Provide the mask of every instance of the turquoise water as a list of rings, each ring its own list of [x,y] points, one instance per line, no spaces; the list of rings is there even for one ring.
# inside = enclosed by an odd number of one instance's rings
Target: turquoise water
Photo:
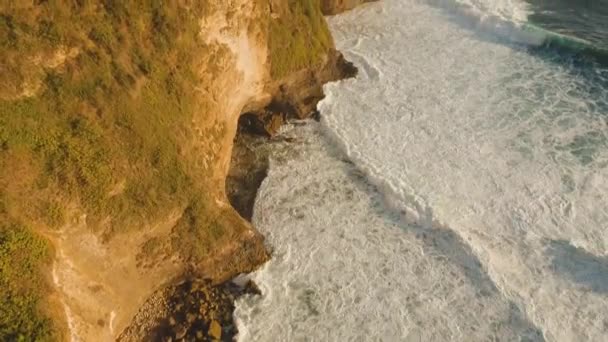
[[[528,16],[528,21],[547,30],[582,40],[599,49],[608,50],[608,0],[528,0],[530,13]]]
[[[608,127],[608,0],[527,0],[528,5],[528,14],[524,27],[545,32],[547,37],[544,43],[538,47],[530,47],[529,51],[534,55],[561,66],[572,75],[573,80],[580,80],[576,88],[583,89],[586,96],[581,98],[596,114],[605,117],[606,127],[600,127],[598,132],[577,139],[569,145],[582,162],[588,162],[592,159],[585,152],[594,151],[602,146],[596,138],[601,136],[600,132],[605,132]]]
[[[526,23],[527,29],[544,31],[547,37],[544,42],[543,47],[552,49],[563,58],[569,58],[581,62],[587,62],[596,63],[608,67],[608,0],[526,0],[529,4],[528,10],[529,12]]]

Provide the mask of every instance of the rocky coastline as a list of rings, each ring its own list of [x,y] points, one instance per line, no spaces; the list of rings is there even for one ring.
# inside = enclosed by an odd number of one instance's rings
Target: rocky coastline
[[[323,68],[296,75],[280,85],[276,85],[277,95],[270,104],[260,109],[249,111],[241,115],[232,153],[230,168],[226,181],[226,192],[231,204],[242,217],[251,222],[255,198],[259,187],[266,176],[270,157],[270,145],[278,141],[276,135],[283,124],[294,119],[318,119],[319,114],[316,110],[316,104],[323,98],[322,85],[328,82],[353,77],[358,73],[353,65],[345,60],[337,50],[334,56]],[[130,325],[119,338],[119,342],[142,341],[232,341],[238,333],[233,317],[236,299],[243,295],[260,295],[257,285],[250,281],[240,284],[233,279],[214,285],[210,280],[191,275],[178,284],[159,290],[146,301],[137,314]],[[272,246],[266,246],[270,251]]]
[[[226,181],[226,193],[231,204],[244,219],[251,222],[256,193],[267,173],[270,154],[270,144],[277,141],[275,136],[283,124],[294,119],[319,119],[319,114],[316,110],[316,105],[324,96],[322,87],[325,83],[356,76],[357,70],[352,63],[345,60],[341,53],[334,50],[328,61],[323,67],[316,70],[305,70],[271,86],[275,95],[270,103],[260,108],[253,108],[241,115],[233,147],[229,172]],[[232,279],[215,285],[209,280],[192,275],[186,276],[183,282],[160,290],[150,297],[141,308],[130,325],[119,338],[120,342],[139,341],[232,341],[238,333],[233,317],[236,299],[243,295],[261,295],[256,285],[250,281],[239,285]]]
[[[267,86],[269,93],[273,94],[271,101],[267,103],[254,103],[247,106],[239,118],[238,127],[234,142],[228,174],[226,178],[226,194],[232,207],[245,219],[251,223],[255,199],[257,191],[267,174],[269,164],[270,150],[269,145],[276,141],[276,136],[282,125],[291,120],[319,119],[319,113],[316,109],[317,103],[324,98],[323,85],[329,82],[355,77],[358,69],[351,63],[347,61],[339,51],[331,50],[326,63],[320,68],[303,70],[276,81]],[[183,281],[159,290],[150,297],[134,317],[132,323],[118,338],[119,342],[152,341],[234,341],[238,333],[234,319],[235,300],[242,295],[261,295],[257,285],[250,281],[240,285],[234,278],[217,284],[206,278],[193,274],[185,276]],[[351,9],[360,4],[377,0],[329,1],[322,2],[324,14],[331,15]],[[258,267],[265,263],[258,260],[253,267]],[[271,246],[265,246],[271,257]]]
[[[235,298],[245,293],[256,293],[252,284],[233,285],[233,277],[251,272],[268,260],[272,252],[251,223],[256,192],[266,175],[271,144],[281,126],[291,119],[317,118],[316,105],[323,97],[323,84],[356,75],[356,68],[337,51],[323,15],[333,15],[368,0],[272,0],[259,2],[214,0],[197,4],[178,3],[159,6],[149,2],[110,2],[73,4],[38,2],[1,6],[13,48],[1,52],[11,72],[7,86],[0,89],[2,132],[1,142],[0,241],[0,264],[10,265],[1,277],[0,311],[14,313],[0,318],[0,340],[142,341],[231,340],[237,332],[232,319]]]
[[[160,290],[153,295],[140,310],[134,319],[132,325],[124,331],[117,340],[121,342],[138,341],[161,341],[165,342],[184,341],[232,341],[238,332],[232,317],[235,299],[243,295],[256,295],[260,292],[252,282],[238,285],[232,281],[217,285],[213,285],[208,281],[197,279],[192,279],[177,285]]]

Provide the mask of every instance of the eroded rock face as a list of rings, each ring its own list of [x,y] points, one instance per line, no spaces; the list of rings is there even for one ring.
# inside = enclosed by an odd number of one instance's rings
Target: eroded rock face
[[[187,341],[208,341],[213,340],[232,341],[238,332],[233,318],[235,298],[245,294],[251,295],[260,294],[249,282],[242,286],[229,282],[219,286],[213,286],[208,282],[204,281],[190,280],[176,286],[164,289],[154,294],[151,298],[141,309],[135,319],[136,323],[123,332],[117,341],[121,342],[158,341],[178,341],[183,338]]]
[[[379,0],[322,0],[321,2],[323,13],[326,15],[334,15],[354,8],[355,7],[367,2],[377,1]]]
[[[320,68],[305,69],[292,73],[286,77],[269,82],[266,87],[266,92],[272,95],[270,102],[264,102],[255,107],[250,107],[246,113],[241,117],[241,125],[252,133],[273,136],[277,133],[280,126],[288,119],[304,119],[310,117],[316,110],[316,105],[324,96],[322,87],[325,83],[355,76],[357,71],[353,64],[345,60],[341,53],[332,49],[328,53],[324,63]]]
[[[228,170],[239,115],[246,104],[268,97],[265,87],[269,80],[266,62],[266,19],[269,9],[258,1],[243,0],[225,1],[208,1],[208,15],[200,19],[201,39],[208,48],[208,54],[200,57],[201,84],[200,95],[211,98],[206,108],[193,118],[192,132],[220,132],[218,136],[193,135],[193,144],[182,146],[184,153],[201,154],[201,168],[208,170],[209,205],[205,208],[206,214],[215,217],[215,224],[228,228],[227,236],[216,245],[210,246],[210,256],[199,263],[185,259],[171,247],[176,225],[184,213],[184,208],[176,208],[169,217],[146,228],[130,232],[121,232],[106,240],[94,227],[87,226],[86,214],[82,213],[79,219],[49,234],[57,253],[53,273],[54,284],[64,306],[70,339],[86,341],[112,341],[128,326],[138,309],[153,292],[182,278],[186,273],[221,282],[240,272],[251,271],[268,258],[261,235],[233,209],[226,197],[223,184]]]
[[[64,305],[69,333],[73,340],[98,341],[114,340],[129,324],[140,307],[154,292],[187,276],[210,280],[214,283],[220,283],[242,272],[250,272],[268,259],[262,236],[229,204],[224,185],[229,170],[234,140],[240,113],[249,112],[262,121],[262,129],[273,135],[285,119],[295,117],[304,118],[311,114],[322,97],[322,84],[354,74],[355,70],[336,50],[330,49],[322,53],[322,64],[309,68],[303,68],[278,79],[272,79],[270,74],[268,24],[269,20],[277,20],[276,13],[290,13],[289,10],[276,11],[279,6],[288,6],[286,1],[275,1],[275,12],[266,2],[245,0],[221,1],[208,1],[206,15],[200,20],[201,40],[207,47],[206,53],[200,56],[200,85],[197,91],[207,100],[199,115],[195,114],[191,124],[192,142],[180,146],[182,155],[198,157],[197,167],[208,176],[206,198],[211,199],[205,205],[203,214],[213,218],[212,224],[224,228],[224,237],[209,246],[209,253],[201,260],[186,258],[174,248],[181,243],[175,230],[187,217],[188,208],[175,208],[174,213],[162,221],[140,230],[118,233],[107,239],[93,227],[87,227],[86,215],[53,233],[51,238],[58,254],[53,275],[55,285]],[[244,202],[252,203],[253,195]]]
[[[224,207],[227,187],[231,205],[222,217],[223,220],[233,220],[234,224],[242,224],[243,218],[250,221],[256,190],[265,176],[268,155],[247,149],[246,145],[253,139],[258,144],[263,143],[263,139],[245,135],[252,133],[265,136],[274,136],[280,127],[286,120],[295,118],[304,119],[315,113],[317,104],[323,97],[322,85],[328,82],[355,76],[357,71],[351,63],[345,60],[341,53],[332,48],[326,51],[321,65],[295,71],[284,77],[273,79],[270,73],[270,61],[266,58],[269,53],[267,30],[254,21],[248,24],[246,34],[257,39],[258,57],[253,59],[248,44],[235,43],[235,37],[243,38],[244,33],[236,31],[230,36],[224,36],[240,24],[220,25],[223,38],[216,40],[226,42],[233,47],[238,47],[234,52],[237,68],[241,68],[241,74],[228,73],[218,76],[210,76],[209,81],[213,86],[209,88],[211,92],[217,92],[214,98],[225,99],[227,133],[221,147],[225,149],[219,164],[218,177],[222,183],[226,181],[226,187],[222,187],[220,207]],[[189,269],[189,275],[211,279],[215,282],[224,281],[240,272],[248,272],[265,261],[268,257],[267,251],[263,248],[263,239],[256,231],[250,230],[225,245],[213,256],[206,259]],[[273,0],[271,7],[251,5],[250,10],[259,9],[262,16],[267,14],[272,20],[276,19],[277,7],[286,6],[284,1]],[[209,28],[218,26],[224,20],[215,18],[207,21]],[[238,147],[233,144],[238,124],[241,130]],[[350,8],[356,4],[350,3],[341,8]],[[235,92],[240,95],[240,101],[236,101]],[[237,209],[240,216],[235,214],[233,207]],[[250,65],[252,61],[257,61],[258,65]],[[258,27],[252,31],[251,27]]]
[[[264,175],[262,167],[254,182],[233,183],[230,197],[240,197],[241,187],[248,187],[238,213],[229,202],[225,185],[231,162],[233,143],[240,115],[247,112],[261,131],[273,136],[284,121],[290,118],[305,118],[315,111],[317,102],[323,98],[322,85],[327,82],[354,75],[356,69],[334,49],[330,39],[325,39],[323,47],[314,58],[315,65],[300,66],[284,75],[272,77],[269,45],[270,25],[285,15],[300,15],[299,20],[311,20],[299,11],[291,11],[288,0],[209,0],[204,2],[204,14],[200,19],[200,40],[206,49],[195,65],[200,72],[195,90],[202,100],[200,108],[185,125],[175,129],[175,149],[188,171],[200,175],[197,179],[205,200],[198,215],[187,216],[192,203],[175,201],[164,205],[167,210],[153,220],[136,220],[140,226],[110,232],[108,228],[111,214],[94,219],[76,196],[61,193],[67,220],[53,229],[34,227],[52,243],[55,256],[52,272],[53,298],[61,307],[55,319],[59,325],[65,325],[67,338],[74,341],[113,341],[131,324],[136,313],[152,294],[169,285],[178,283],[186,277],[208,279],[215,285],[243,272],[250,272],[269,258],[262,237],[247,220],[256,189]],[[79,55],[87,54],[86,44],[96,44],[85,37],[83,46],[72,47],[40,64],[40,70],[34,68],[27,86],[8,89],[0,99],[36,98],[45,88],[36,84],[39,75],[51,69],[61,69],[61,74],[77,75],[79,70],[67,62]],[[206,234],[213,234],[213,228],[221,227],[223,235],[209,244],[204,258],[189,258],[179,246],[197,239],[199,226],[190,222],[201,218],[209,218]],[[134,180],[120,173],[124,171],[118,166],[112,170],[112,186],[104,191],[104,201],[113,202],[128,190]],[[131,71],[133,87],[126,94],[136,98],[152,76],[139,71]],[[331,2],[323,1],[325,13],[352,7],[355,3]],[[103,118],[103,111],[92,111],[84,100],[78,107],[85,123],[87,115]],[[142,202],[154,197],[155,188],[148,184],[141,194]],[[192,230],[181,236],[178,231],[180,224]],[[247,175],[249,166],[245,162],[238,174]],[[151,162],[136,170],[155,167]],[[306,0],[298,0],[297,5],[302,7]],[[143,70],[150,66],[137,65]]]

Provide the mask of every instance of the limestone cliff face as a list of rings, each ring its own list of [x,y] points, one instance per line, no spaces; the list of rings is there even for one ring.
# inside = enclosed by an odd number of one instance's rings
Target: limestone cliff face
[[[200,20],[200,38],[208,49],[198,62],[200,75],[196,95],[205,98],[203,110],[194,112],[190,124],[191,138],[181,145],[181,153],[197,155],[198,168],[207,175],[205,188],[208,200],[202,214],[215,217],[213,224],[223,228],[224,237],[214,243],[202,260],[185,259],[170,244],[176,237],[176,228],[184,219],[198,219],[186,216],[188,207],[177,206],[167,215],[149,224],[145,228],[116,234],[107,240],[87,223],[86,212],[81,212],[74,221],[49,234],[57,252],[53,270],[54,283],[64,306],[69,335],[72,340],[95,341],[110,341],[115,339],[129,323],[141,304],[157,289],[183,278],[187,272],[221,281],[240,272],[250,271],[267,258],[261,236],[243,219],[234,210],[227,201],[223,184],[229,165],[232,143],[239,115],[246,104],[262,100],[269,96],[264,90],[270,76],[267,65],[267,19],[270,11],[262,2],[246,0],[226,1],[208,1],[208,10]],[[177,238],[189,239],[186,234]]]
[[[139,308],[154,291],[190,275],[223,281],[241,272],[249,272],[269,258],[261,235],[229,205],[224,185],[228,171],[239,117],[245,112],[256,126],[271,133],[286,117],[308,117],[322,97],[322,83],[354,74],[355,70],[336,50],[320,10],[329,15],[352,7],[362,1],[302,0],[194,0],[180,1],[158,7],[154,1],[127,3],[108,1],[97,4],[31,3],[0,5],[0,29],[8,32],[0,65],[9,82],[0,86],[0,189],[0,220],[0,244],[16,232],[50,241],[50,286],[24,289],[42,298],[26,308],[18,306],[9,309],[27,316],[37,308],[56,304],[58,309],[41,310],[55,321],[56,338],[87,341],[113,341],[127,326]],[[10,298],[23,292],[18,287],[27,279],[12,271],[0,283],[14,292],[0,292],[1,305],[11,305]],[[0,338],[37,338],[50,329],[21,330],[19,323],[10,322],[16,331],[0,331]],[[20,258],[19,253],[30,253],[31,245],[16,245],[0,256],[2,266]]]

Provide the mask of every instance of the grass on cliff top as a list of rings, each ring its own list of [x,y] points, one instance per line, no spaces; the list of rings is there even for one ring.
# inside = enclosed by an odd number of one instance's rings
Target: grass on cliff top
[[[70,207],[75,207],[87,213],[88,226],[100,228],[108,239],[116,232],[143,227],[178,207],[187,207],[185,214],[176,227],[176,239],[172,244],[185,258],[200,259],[212,248],[213,241],[222,238],[225,228],[214,217],[207,217],[206,175],[200,167],[200,155],[183,155],[178,152],[193,139],[191,124],[193,113],[206,108],[205,101],[193,93],[199,81],[198,69],[200,57],[209,53],[208,48],[198,40],[199,19],[205,15],[209,5],[205,0],[164,1],[158,0],[49,0],[45,1],[5,1],[0,4],[0,69],[3,79],[0,92],[0,340],[36,341],[55,340],[60,334],[42,309],[49,290],[47,269],[52,257],[49,244],[32,229],[54,229],[70,221]],[[288,0],[288,13],[270,21],[270,52],[272,75],[277,79],[299,69],[319,65],[332,43],[317,0]],[[61,67],[52,67],[51,63],[59,51],[72,50],[79,52]],[[25,83],[36,84],[36,79],[41,84],[34,97],[19,97]],[[208,132],[212,139],[219,139],[221,132]]]
[[[203,189],[206,175],[193,166],[195,161],[179,154],[179,147],[192,138],[188,129],[194,112],[199,110],[202,99],[197,99],[193,92],[198,80],[196,61],[206,50],[198,38],[199,26],[198,21],[206,9],[205,1],[170,1],[150,0],[128,1],[49,0],[37,2],[13,1],[0,3],[0,70],[4,76],[0,90],[0,220],[0,340],[44,341],[57,338],[56,328],[40,309],[48,292],[43,271],[52,256],[45,241],[32,228],[55,229],[68,221],[67,207],[76,206],[86,212],[89,226],[103,228],[107,237],[117,231],[142,227],[178,207],[184,207],[192,200],[205,201]],[[59,68],[41,67],[41,63],[55,54],[61,47],[78,49],[79,54]],[[35,97],[10,97],[10,91],[29,79],[39,79],[42,84]]]
[[[39,268],[46,266],[50,255],[46,242],[23,227],[5,220],[0,223],[0,341],[52,341],[57,335],[52,332],[52,325],[49,319],[40,314],[41,299],[48,287]]]
[[[269,56],[271,68],[271,76],[276,79],[286,76],[295,71],[310,67],[316,67],[321,66],[329,49],[333,47],[333,40],[321,11],[320,0],[288,0],[288,7],[285,13],[281,13],[277,19],[270,19],[269,30]]]
[[[78,47],[81,52],[61,69],[45,69],[41,76],[43,85],[37,96],[2,102],[0,109],[0,145],[2,149],[2,167],[17,168],[26,173],[18,190],[8,186],[6,197],[10,213],[32,220],[41,217],[48,223],[58,222],[57,205],[48,205],[59,197],[84,207],[91,220],[101,220],[111,216],[113,229],[136,225],[144,218],[152,219],[164,214],[165,203],[184,201],[192,182],[182,160],[177,153],[182,131],[189,123],[197,104],[193,91],[197,76],[194,69],[196,55],[203,47],[197,42],[198,24],[196,20],[200,15],[180,6],[163,4],[159,1],[107,1],[100,3],[96,1],[49,1],[30,8],[13,7],[2,18],[8,38],[2,52],[15,81],[34,67],[27,62],[31,54],[49,55],[59,46]],[[122,182],[127,185],[123,192],[109,200],[109,193]],[[15,172],[3,172],[2,183],[9,184]],[[129,216],[138,218],[130,223]]]

